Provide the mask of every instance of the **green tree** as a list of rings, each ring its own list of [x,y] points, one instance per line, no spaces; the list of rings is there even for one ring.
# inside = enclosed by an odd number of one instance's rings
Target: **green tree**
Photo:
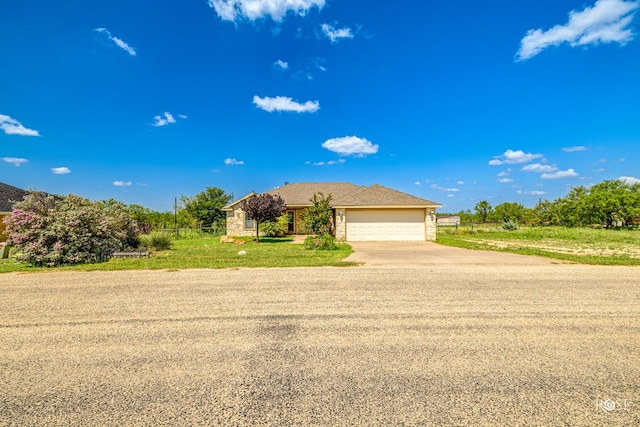
[[[201,224],[206,226],[210,226],[214,223],[222,221],[226,216],[222,209],[226,205],[231,201],[232,196],[225,193],[222,189],[215,187],[207,187],[204,191],[199,193],[192,197],[181,196],[180,200],[183,205],[183,210]]]
[[[585,223],[585,219],[588,215],[588,214],[585,202],[588,191],[586,187],[582,186],[578,186],[571,189],[569,193],[563,198],[556,199],[554,202],[554,212],[555,224],[570,227],[575,227],[580,226]]]
[[[546,199],[544,200],[541,199],[536,205],[533,209],[532,214],[532,224],[537,225],[552,225],[554,222],[554,204]]]
[[[585,217],[582,225],[587,225],[600,224],[607,228],[618,226],[626,226],[631,225],[640,214],[640,184],[631,185],[620,180],[607,180],[589,188],[588,194],[584,198],[585,212]]]
[[[470,209],[466,209],[466,210],[459,211],[456,215],[460,217],[460,222],[463,223],[471,223],[473,222],[476,215],[473,214]],[[448,214],[443,214],[441,215],[437,215],[440,216],[448,216]]]
[[[326,196],[321,192],[316,192],[309,201],[313,204],[302,211],[300,215],[304,225],[305,230],[317,235],[328,235],[333,236],[335,231],[332,206],[331,207],[332,195],[330,193]]]
[[[506,202],[496,206],[493,211],[492,216],[494,219],[500,222],[512,222],[519,223],[523,222],[526,218],[526,208],[522,205],[518,203]]]
[[[255,194],[241,202],[241,208],[256,224],[256,241],[259,242],[259,228],[260,224],[269,221],[273,221],[285,213],[286,209],[284,200],[278,195],[273,196],[273,195],[267,193],[259,195],[255,195]]]
[[[488,201],[484,200],[477,203],[474,207],[475,213],[476,213],[477,221],[481,223],[486,223],[493,210],[492,206],[490,205]]]

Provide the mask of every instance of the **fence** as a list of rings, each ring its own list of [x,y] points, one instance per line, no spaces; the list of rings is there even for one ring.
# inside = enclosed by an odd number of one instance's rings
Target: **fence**
[[[472,231],[485,230],[490,231],[497,230],[502,228],[502,223],[498,222],[477,223],[471,222],[462,222],[453,224],[447,223],[437,223],[437,231]]]
[[[198,237],[202,237],[206,234],[217,236],[224,235],[226,234],[226,226],[217,224],[213,224],[212,226],[208,227],[203,226],[194,228],[190,227],[168,228],[161,228],[161,229],[152,231],[152,233],[159,233],[163,235],[169,235],[178,238]]]

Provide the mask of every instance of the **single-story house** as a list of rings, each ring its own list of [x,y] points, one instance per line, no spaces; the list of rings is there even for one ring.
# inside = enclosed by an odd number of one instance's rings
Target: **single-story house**
[[[300,215],[305,208],[311,206],[310,200],[315,193],[331,194],[337,240],[345,241],[436,241],[436,208],[443,207],[440,204],[380,185],[360,186],[349,183],[290,183],[266,192],[272,195],[278,195],[284,199],[289,219],[289,234],[300,234],[298,226],[301,220]],[[229,204],[223,208],[227,215],[227,234],[237,236],[250,236],[255,234],[255,224],[240,208],[242,201],[255,193],[252,193]]]
[[[3,218],[11,214],[13,202],[23,200],[23,198],[27,193],[27,191],[4,183],[0,182],[0,242],[5,241],[7,236],[4,236],[5,227],[2,221]]]

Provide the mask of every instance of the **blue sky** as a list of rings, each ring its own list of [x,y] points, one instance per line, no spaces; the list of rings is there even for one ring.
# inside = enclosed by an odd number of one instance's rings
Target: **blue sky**
[[[0,17],[0,37],[3,41],[0,80],[0,181],[16,186],[59,194],[75,193],[94,200],[112,198],[162,211],[171,210],[174,196],[192,196],[208,186],[219,187],[238,198],[251,191],[262,192],[287,182],[344,181],[362,185],[381,184],[441,203],[447,213],[471,208],[482,199],[494,205],[507,201],[533,207],[539,198],[552,200],[565,195],[571,187],[622,178],[632,182],[640,178],[640,0],[431,1],[263,0],[207,0],[65,1],[23,0],[4,3]]]

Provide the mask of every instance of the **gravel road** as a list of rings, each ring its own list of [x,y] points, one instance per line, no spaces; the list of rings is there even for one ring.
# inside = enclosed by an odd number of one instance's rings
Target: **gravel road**
[[[553,264],[504,266],[442,265],[399,269],[383,267],[159,271],[22,274],[0,274],[0,426],[59,425],[204,426],[403,425],[640,426],[640,269]]]

